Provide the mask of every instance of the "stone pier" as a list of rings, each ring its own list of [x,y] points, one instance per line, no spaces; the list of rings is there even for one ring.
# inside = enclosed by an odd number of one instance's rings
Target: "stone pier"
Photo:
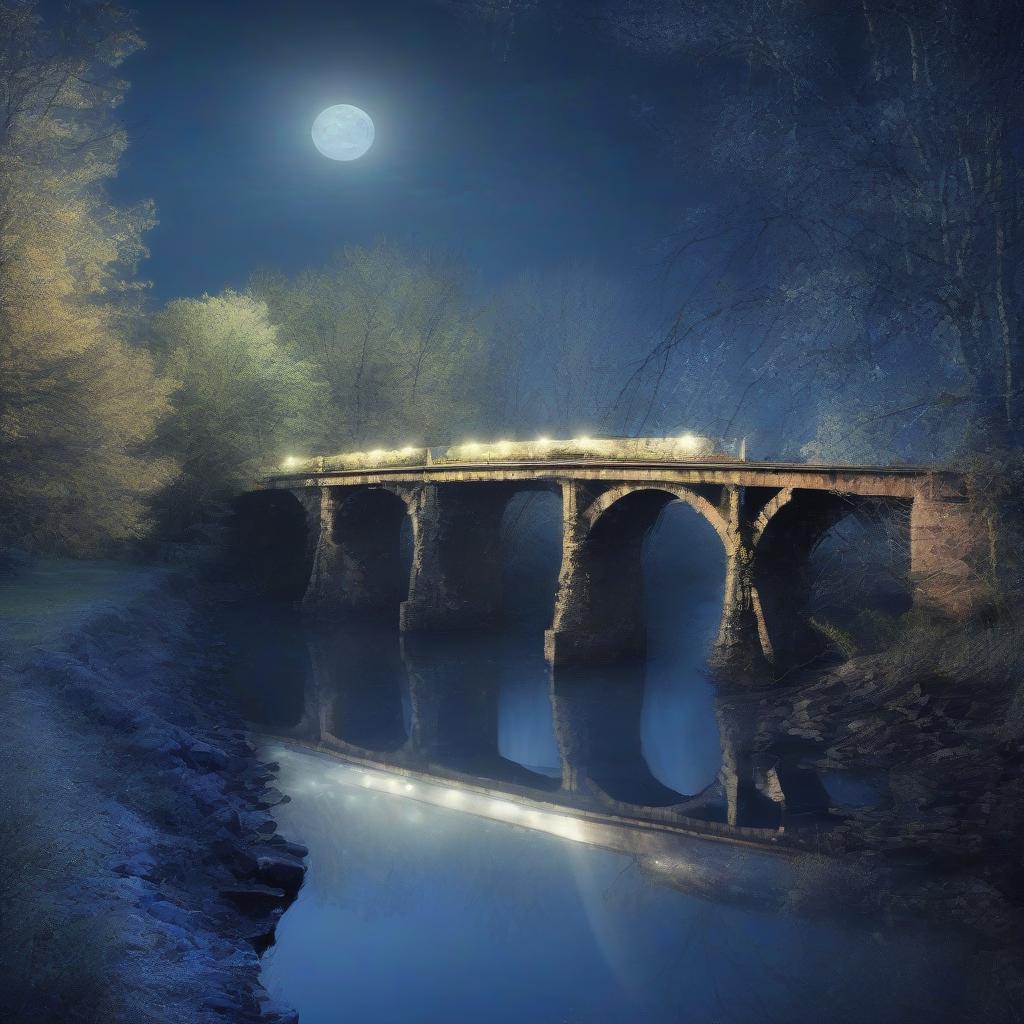
[[[310,579],[303,601],[304,610],[323,617],[339,610],[362,612],[396,609],[405,596],[407,584],[401,558],[400,527],[414,498],[408,489],[328,487],[319,489],[319,502],[306,502],[311,530],[315,542]]]
[[[501,518],[512,492],[500,485],[478,487],[455,484],[443,487],[426,484],[417,492],[413,506],[414,550],[408,597],[401,608],[400,625],[406,631],[429,629],[459,629],[484,625],[494,620],[501,606],[501,561],[500,536]]]

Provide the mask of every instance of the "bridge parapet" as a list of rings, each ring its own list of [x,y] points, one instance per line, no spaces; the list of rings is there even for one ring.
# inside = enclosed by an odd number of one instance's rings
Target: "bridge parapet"
[[[511,461],[609,460],[630,462],[699,461],[713,459],[742,459],[743,442],[720,440],[688,433],[675,437],[628,438],[600,437],[581,437],[570,439],[541,438],[531,441],[464,442],[450,446],[381,448],[309,457],[289,456],[279,468],[289,474],[320,474],[361,470],[496,463]],[[279,469],[268,471],[267,476],[277,475]]]

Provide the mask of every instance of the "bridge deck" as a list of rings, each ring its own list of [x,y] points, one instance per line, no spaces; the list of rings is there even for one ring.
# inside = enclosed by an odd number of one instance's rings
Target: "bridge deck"
[[[921,493],[933,498],[961,497],[965,485],[961,473],[935,467],[893,466],[821,465],[798,463],[721,461],[641,461],[590,459],[471,462],[392,466],[269,474],[260,485],[270,489],[290,489],[307,487],[474,482],[512,482],[549,484],[564,480],[611,480],[622,482],[802,488],[871,496],[909,499]]]

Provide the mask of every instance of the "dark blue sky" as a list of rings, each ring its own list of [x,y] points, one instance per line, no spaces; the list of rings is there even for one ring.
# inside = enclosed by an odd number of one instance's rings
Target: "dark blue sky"
[[[557,28],[543,16],[518,27],[506,54],[505,38],[423,0],[354,0],[346,3],[141,0],[134,4],[147,48],[124,68],[133,86],[123,112],[132,140],[113,190],[120,200],[154,198],[161,224],[148,236],[152,256],[142,269],[160,299],[242,285],[257,266],[292,270],[320,262],[339,246],[385,238],[458,252],[487,279],[579,259],[634,284],[657,274],[656,247],[676,214],[700,189],[699,153],[693,174],[684,175],[637,113],[640,107],[683,104],[688,88],[657,63],[624,49],[585,22]],[[309,127],[320,109],[344,101],[368,110],[376,123],[376,143],[366,158],[347,164],[326,160],[312,146]]]

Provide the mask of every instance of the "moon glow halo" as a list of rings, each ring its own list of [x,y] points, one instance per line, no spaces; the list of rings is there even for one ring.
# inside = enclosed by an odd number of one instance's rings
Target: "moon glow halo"
[[[312,127],[312,139],[319,152],[328,158],[339,161],[351,161],[363,156],[373,144],[375,131],[372,119],[361,109],[349,104],[338,104],[325,109],[316,118]]]

